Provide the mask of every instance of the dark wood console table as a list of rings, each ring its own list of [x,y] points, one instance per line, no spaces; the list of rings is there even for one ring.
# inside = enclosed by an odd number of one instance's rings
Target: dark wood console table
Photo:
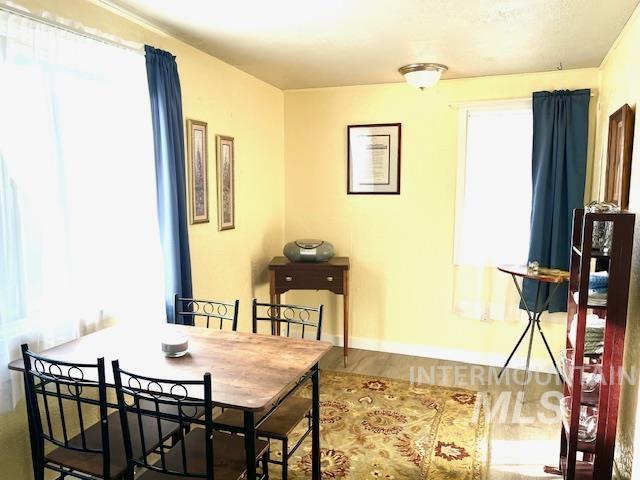
[[[292,262],[285,257],[279,256],[273,258],[269,265],[270,293],[271,303],[281,303],[280,295],[290,290],[327,290],[343,296],[343,342],[344,362],[346,367],[348,355],[348,330],[349,308],[349,271],[350,265],[348,257],[335,257],[326,262],[315,263],[305,262]]]

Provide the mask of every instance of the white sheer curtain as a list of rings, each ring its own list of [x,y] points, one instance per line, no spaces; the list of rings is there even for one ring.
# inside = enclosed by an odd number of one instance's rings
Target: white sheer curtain
[[[161,254],[157,221],[153,148],[148,89],[143,55],[0,11],[0,411],[12,408],[22,388],[16,375],[13,384],[5,364],[19,355],[19,344],[26,341],[35,350],[58,344],[115,321],[139,325],[144,322],[160,324],[165,320]]]
[[[502,264],[521,264],[527,261],[529,237],[532,188],[531,183],[532,115],[531,101],[507,101],[468,107],[461,110],[461,135],[464,142],[459,172],[454,280],[454,311],[461,316],[486,320],[517,320],[521,318],[518,294],[510,276],[498,271],[495,266]]]

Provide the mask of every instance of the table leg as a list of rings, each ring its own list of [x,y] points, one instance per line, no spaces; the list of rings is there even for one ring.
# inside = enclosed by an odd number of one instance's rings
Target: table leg
[[[280,337],[281,333],[281,323],[279,320],[275,325],[275,335]],[[279,294],[275,294],[275,300],[273,303],[280,305],[281,303],[281,295]],[[277,317],[280,318],[281,312],[279,306],[276,310]]]
[[[343,279],[343,348],[344,366],[347,366],[348,356],[349,342],[348,340],[349,330],[349,279],[348,278],[349,274],[348,270],[344,272]]]
[[[541,289],[541,283],[542,282],[538,281],[536,291],[536,297],[533,312],[528,312],[529,318],[531,325],[531,332],[528,350],[526,360],[525,373],[525,377],[526,381],[525,385],[529,383],[529,374],[530,360],[532,351],[532,347],[533,339],[535,331],[534,324],[539,317],[538,313],[539,301]],[[524,390],[524,384],[523,387]]]
[[[499,373],[498,375],[498,379],[501,377],[518,348],[522,342],[528,331],[530,327],[531,328],[533,329],[532,323],[533,322],[529,321],[526,327],[506,361]]]
[[[539,332],[542,338],[544,344],[552,361],[554,368],[558,374],[560,378],[560,379],[564,384],[564,380],[560,371],[559,370],[552,352],[545,336],[543,332],[540,324],[540,320],[538,319],[536,323]]]
[[[271,270],[269,273],[270,285],[270,304],[281,304],[281,299],[280,294],[276,293],[275,276],[275,272]],[[280,336],[280,322],[273,322],[272,323],[272,334]],[[278,308],[277,313],[279,317],[280,312]],[[275,327],[273,324],[275,323]]]
[[[530,361],[532,350],[533,336],[534,338],[535,329],[533,325],[534,324],[530,322],[531,328],[530,336],[527,354],[526,360],[525,371],[525,380],[523,384],[523,391],[525,387],[529,382],[529,373]]]
[[[551,291],[547,300],[541,310],[537,315],[536,319],[536,325],[541,336],[544,344],[551,359],[553,364],[554,368],[558,374],[562,383],[564,383],[564,380],[557,366],[555,359],[541,327],[540,320],[542,314],[546,309],[557,292],[561,284],[559,282]]]
[[[276,301],[276,293],[275,287],[276,289],[275,282],[275,272],[273,271],[269,271],[270,292],[270,303],[275,305]]]
[[[505,364],[499,373],[498,378],[500,377],[510,361],[512,357],[522,341],[528,330],[531,326],[531,334],[526,363],[525,374],[528,378],[533,337],[534,333],[534,323],[537,328],[542,338],[544,344],[553,364],[554,368],[558,374],[562,383],[564,381],[556,363],[555,359],[541,327],[540,320],[542,314],[547,308],[560,287],[561,283],[556,283],[551,290],[547,299],[543,306],[539,309],[539,299],[542,282],[538,281],[537,285],[534,311],[529,308],[524,297],[523,292],[518,283],[515,275],[511,275],[520,297],[526,309],[529,320],[527,327],[518,341],[514,349],[509,356]]]
[[[256,433],[254,412],[244,411],[244,438],[246,458],[246,464],[247,472],[246,476],[247,480],[257,480],[256,465]]]
[[[319,374],[319,368],[316,363],[312,377],[312,453],[312,480],[321,480],[321,464],[320,435],[320,397]]]
[[[530,328],[531,328],[531,336],[529,350],[530,353],[534,327],[533,324],[535,320],[535,312],[533,315],[528,306],[525,298],[515,275],[512,274],[511,276],[519,295],[525,307],[525,311],[527,312],[528,319],[528,323],[526,327],[506,361],[498,375],[498,379],[501,377],[508,365]],[[536,304],[537,306],[540,283],[538,283],[538,289],[536,297]],[[527,360],[527,369],[528,371],[529,354]]]

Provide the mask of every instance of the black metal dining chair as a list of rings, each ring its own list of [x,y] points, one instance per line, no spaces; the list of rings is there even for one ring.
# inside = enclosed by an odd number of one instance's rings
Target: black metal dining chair
[[[95,363],[71,363],[42,356],[29,351],[28,345],[22,344],[22,354],[25,367],[27,413],[31,438],[34,479],[43,480],[47,469],[61,474],[59,478],[71,477],[85,480],[134,478],[127,475],[127,461],[123,444],[123,434],[120,420],[117,410],[109,414],[104,359],[99,357]],[[142,445],[139,434],[132,437],[132,455],[143,457],[150,453],[180,429],[175,422],[162,422],[159,428],[147,418],[142,422],[141,429],[147,441]],[[127,421],[134,421],[132,416]]]
[[[282,466],[282,480],[288,480],[288,465],[291,458],[311,431],[312,421],[311,411],[312,407],[312,399],[292,395],[273,411],[263,422],[258,424],[257,433],[260,438],[280,441],[282,445],[282,460],[270,458],[270,463]],[[284,336],[315,340],[320,340],[322,331],[323,305],[316,307],[282,304],[260,303],[254,298],[252,308],[253,333],[265,333],[258,327],[262,324],[268,324],[267,333]],[[243,414],[239,410],[225,409],[221,415],[216,418],[217,423],[239,429],[243,427]],[[290,437],[295,428],[306,420],[306,429],[290,450],[289,446]],[[255,414],[262,419],[268,412]]]
[[[259,333],[259,324],[268,324],[272,335],[280,334],[288,337],[321,340],[323,309],[323,305],[316,307],[282,304],[260,303],[253,299],[252,310],[253,333]]]
[[[121,369],[117,360],[112,362],[126,454],[128,461],[127,473],[131,476],[137,468],[144,468],[145,472],[135,478],[142,480],[204,479],[211,480],[238,480],[244,477],[246,472],[244,441],[240,436],[214,431],[211,374],[205,373],[202,380],[171,380],[154,378],[138,375]],[[137,457],[133,448],[133,434],[137,431],[144,446],[146,441],[145,432],[137,426],[146,418],[153,418],[159,426],[164,420],[183,425],[188,424],[192,427],[188,433],[180,428],[178,441],[171,447],[161,444],[157,452],[160,457],[153,463],[147,457]],[[256,444],[256,463],[262,465],[261,479],[268,480],[268,466],[269,442],[258,440]],[[138,424],[127,422],[130,414],[138,418]]]
[[[208,328],[218,327],[221,331],[225,328],[225,324],[233,331],[237,330],[239,302],[237,299],[233,302],[228,302],[180,297],[176,294],[174,296],[174,318],[179,319],[188,320],[185,323]]]

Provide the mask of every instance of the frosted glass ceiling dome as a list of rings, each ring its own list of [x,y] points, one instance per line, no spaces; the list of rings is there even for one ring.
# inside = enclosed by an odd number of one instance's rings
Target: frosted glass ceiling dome
[[[405,65],[398,70],[404,76],[407,83],[421,89],[433,87],[439,80],[443,72],[445,72],[448,68],[447,66],[435,63],[415,63],[413,64]]]

